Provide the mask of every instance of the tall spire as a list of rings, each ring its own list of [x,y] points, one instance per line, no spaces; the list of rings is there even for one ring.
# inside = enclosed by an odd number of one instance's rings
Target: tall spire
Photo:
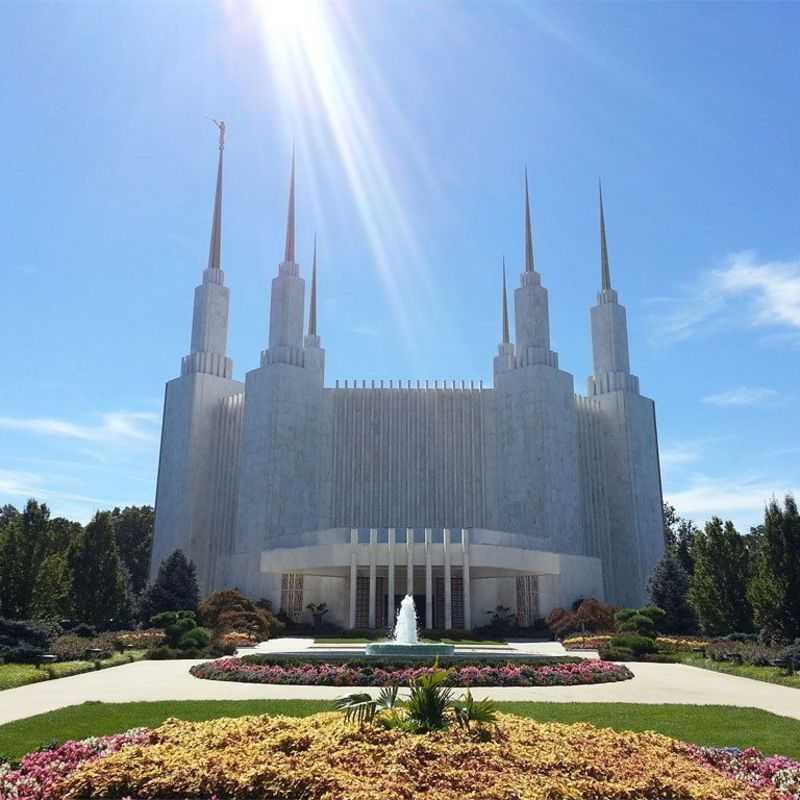
[[[599,192],[600,218],[600,234],[601,256],[601,270],[602,290],[607,291],[611,289],[611,282],[607,246],[603,205],[602,186],[600,180],[598,180]]]
[[[316,317],[317,297],[317,242],[315,233],[314,240],[311,292],[310,295],[309,319],[308,336],[317,336],[317,321]]]
[[[224,139],[226,127],[224,121],[212,120],[219,130],[219,152],[217,178],[212,220],[212,227],[209,251],[208,269],[220,269],[221,257],[222,213],[223,154],[224,150]]]
[[[502,344],[510,344],[509,324],[507,300],[505,260],[503,256],[502,285]]]
[[[288,207],[285,252],[284,262],[289,263],[294,263],[295,253],[295,202],[294,198],[295,176],[295,153],[293,144],[292,155],[291,168],[289,192],[289,203]]]
[[[533,241],[528,185],[527,167],[525,170],[525,272],[534,272]]]

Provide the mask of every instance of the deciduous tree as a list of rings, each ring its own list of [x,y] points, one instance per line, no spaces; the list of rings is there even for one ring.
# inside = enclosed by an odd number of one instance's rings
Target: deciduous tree
[[[753,608],[755,621],[768,637],[780,640],[791,641],[800,636],[800,515],[793,497],[787,495],[782,509],[774,498],[766,508],[764,529],[758,549],[753,577],[749,587],[748,596]]]
[[[715,516],[705,527],[705,531],[695,536],[693,548],[694,562],[694,572],[689,581],[689,600],[696,613],[703,632],[713,637],[734,632],[750,632],[753,626],[752,608],[747,598],[747,590],[751,569],[747,542],[730,521],[724,522]]]

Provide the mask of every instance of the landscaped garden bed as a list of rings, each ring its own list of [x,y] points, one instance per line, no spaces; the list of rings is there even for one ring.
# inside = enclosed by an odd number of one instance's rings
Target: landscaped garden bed
[[[431,672],[433,667],[410,662],[351,660],[338,663],[270,660],[264,657],[224,658],[193,666],[189,671],[197,678],[251,683],[342,686],[407,686],[417,677]],[[630,679],[634,676],[624,665],[592,660],[546,661],[542,659],[530,662],[462,661],[448,664],[447,686],[560,686],[605,683]]]
[[[468,728],[457,726],[422,734],[385,726],[376,721],[362,725],[348,724],[340,714],[324,713],[305,718],[255,716],[196,722],[169,720],[155,729],[75,742],[24,757],[18,768],[0,767],[0,796],[42,800],[121,797],[152,798],[233,798],[256,797],[269,800],[286,797],[393,800],[468,800],[515,797],[531,800],[590,797],[596,800],[617,800],[622,797],[640,800],[796,800],[800,795],[800,763],[781,757],[766,758],[756,751],[706,749],[653,733],[618,732],[585,724],[540,723],[500,713],[490,727]]]

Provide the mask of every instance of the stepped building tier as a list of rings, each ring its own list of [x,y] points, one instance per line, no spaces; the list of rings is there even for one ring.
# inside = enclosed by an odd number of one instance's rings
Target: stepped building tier
[[[548,293],[534,264],[534,235],[525,176],[523,269],[513,295],[515,339],[512,343],[505,269],[502,275],[502,332],[493,371],[493,388],[472,382],[346,381],[325,386],[325,354],[317,326],[317,245],[314,241],[308,322],[305,326],[305,281],[295,257],[295,167],[292,159],[284,257],[272,282],[267,342],[258,366],[237,382],[227,353],[228,295],[221,266],[223,134],[221,125],[209,264],[195,293],[191,352],[183,359],[181,376],[167,383],[157,490],[153,576],[164,558],[179,547],[196,564],[201,593],[235,587],[300,621],[308,603],[328,603],[327,620],[352,629],[389,627],[404,594],[412,594],[426,628],[470,628],[485,624],[499,605],[513,610],[522,625],[530,625],[556,607],[590,596],[629,606],[645,603],[647,580],[662,552],[662,503],[654,403],[640,394],[638,378],[630,373],[626,315],[611,284],[602,199],[600,195],[600,293],[590,313],[594,369],[585,396],[575,394],[572,375],[562,370],[550,343]]]

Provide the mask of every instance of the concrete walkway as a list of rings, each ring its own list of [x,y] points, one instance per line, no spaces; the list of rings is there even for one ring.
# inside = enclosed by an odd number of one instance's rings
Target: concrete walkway
[[[282,685],[261,685],[196,679],[187,672],[190,666],[200,661],[144,661],[90,673],[0,691],[0,724],[87,701],[117,702],[140,701],[238,699],[331,699],[348,692],[346,688]],[[472,690],[476,698],[489,696],[499,701],[600,702],[667,704],[712,704],[759,708],[784,716],[800,719],[800,690],[732,676],[683,665],[634,663],[628,665],[636,676],[633,680],[589,686],[525,688],[520,687],[477,688]]]

